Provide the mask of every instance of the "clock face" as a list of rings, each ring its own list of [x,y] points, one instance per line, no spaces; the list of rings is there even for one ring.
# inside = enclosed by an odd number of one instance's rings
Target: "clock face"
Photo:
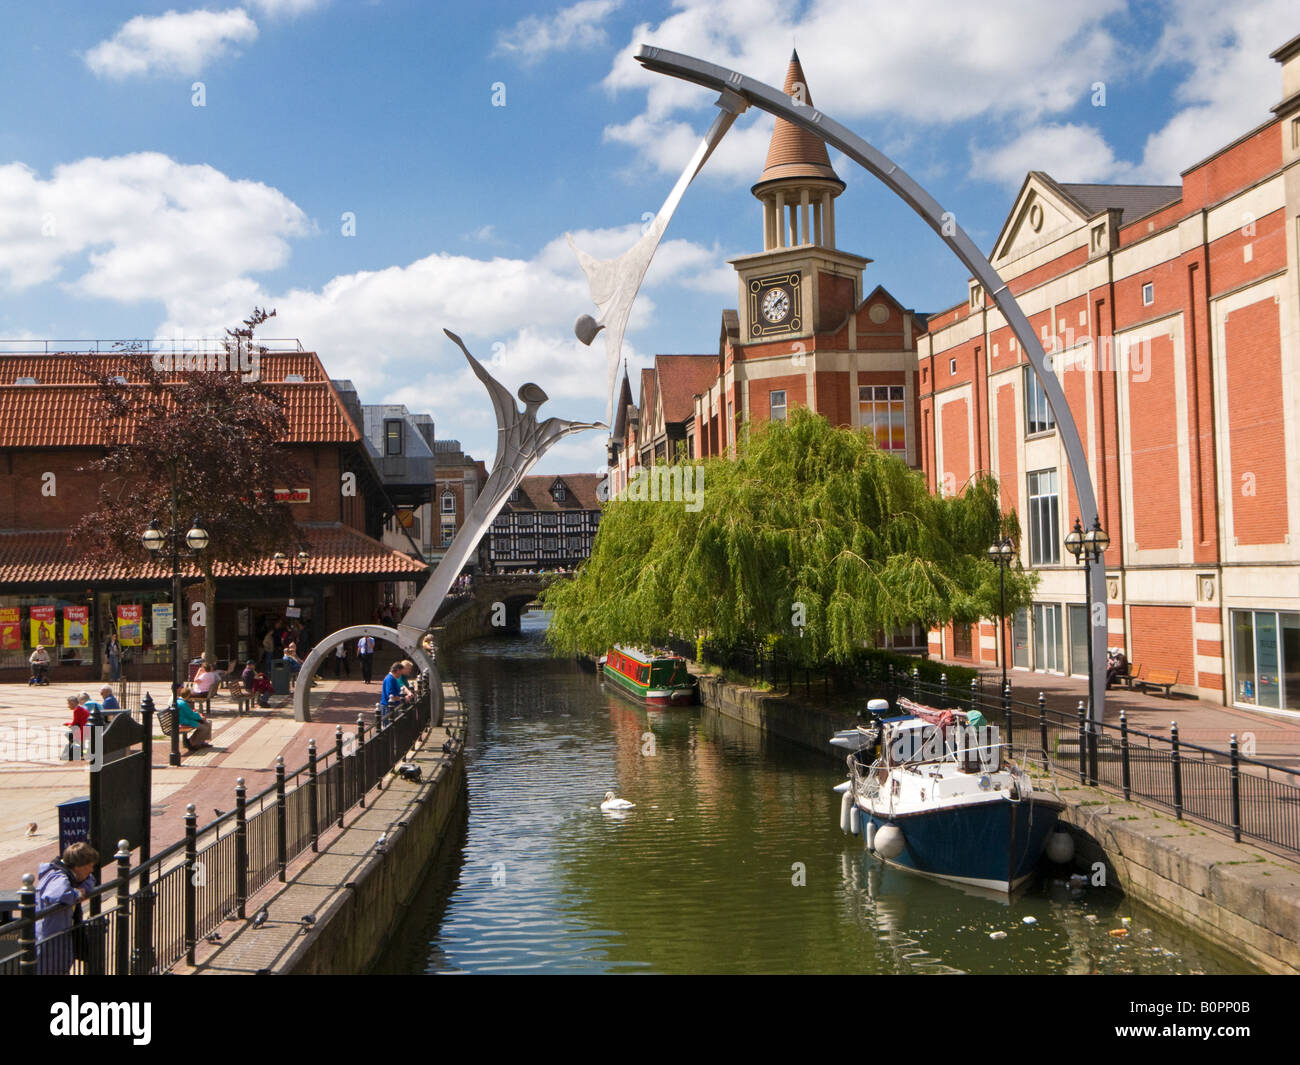
[[[803,328],[802,315],[801,276],[797,270],[784,273],[752,278],[748,282],[748,329],[751,340],[784,335],[796,334]]]
[[[764,295],[761,308],[764,317],[771,323],[775,324],[784,320],[790,312],[791,302],[789,293],[783,288],[773,288]]]

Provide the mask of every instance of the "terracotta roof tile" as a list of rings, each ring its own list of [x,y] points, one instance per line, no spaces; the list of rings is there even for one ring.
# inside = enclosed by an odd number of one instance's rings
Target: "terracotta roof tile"
[[[129,382],[139,377],[111,355],[21,355],[0,354],[0,448],[103,446],[106,440],[95,402],[96,385],[89,382],[79,368],[102,373],[122,372]],[[354,424],[315,353],[277,353],[262,355],[261,378],[286,399],[286,416],[291,430],[285,442],[300,443],[354,442],[362,438],[359,428]],[[303,382],[285,382],[286,375],[299,374]],[[184,374],[171,371],[168,378],[179,383]],[[35,378],[36,384],[15,384],[20,378]]]
[[[662,399],[665,422],[672,423],[683,422],[694,413],[694,396],[703,393],[716,381],[718,374],[717,355],[657,355],[655,361],[658,391]]]
[[[162,580],[170,577],[170,567],[150,562],[116,562],[105,565],[91,563],[67,542],[67,530],[34,532],[0,532],[0,585],[114,582],[133,580]],[[294,571],[298,576],[394,578],[425,572],[427,565],[374,540],[355,529],[336,523],[298,526],[309,545],[309,560]],[[269,557],[247,567],[216,566],[217,577],[282,577],[287,575]],[[192,565],[186,572],[187,578],[199,575]]]
[[[779,117],[775,123],[764,169],[755,188],[769,181],[790,178],[810,177],[831,180],[843,185],[831,166],[825,143],[811,133]],[[802,86],[802,99],[811,109],[813,102],[797,53],[793,52],[784,84],[784,93],[794,95],[797,86]]]

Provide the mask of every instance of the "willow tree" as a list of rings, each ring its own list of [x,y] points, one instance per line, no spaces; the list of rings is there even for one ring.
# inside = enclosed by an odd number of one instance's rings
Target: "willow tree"
[[[782,644],[790,655],[807,662],[844,661],[885,634],[917,621],[928,626],[998,615],[999,573],[985,552],[993,541],[1020,535],[1015,513],[1001,513],[996,482],[988,477],[973,478],[961,494],[945,499],[930,493],[923,478],[897,458],[879,451],[866,431],[834,428],[822,417],[799,408],[785,421],[765,425],[742,442],[736,460],[712,459],[680,467],[680,475],[699,487],[699,501],[621,499],[607,504],[591,556],[572,581],[552,584],[543,601],[554,613],[548,636],[557,650],[599,652],[616,643],[659,645],[670,636],[706,636],[723,647]],[[1006,573],[1007,612],[1029,603],[1037,576],[1014,568]]]

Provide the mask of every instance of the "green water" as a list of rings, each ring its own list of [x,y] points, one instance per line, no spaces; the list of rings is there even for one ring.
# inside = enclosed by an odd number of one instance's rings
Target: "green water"
[[[570,661],[549,658],[536,617],[528,616],[521,637],[470,643],[447,664],[470,711],[467,826],[435,868],[406,934],[381,969],[406,972],[901,973],[1250,973],[1250,967],[1113,891],[1093,889],[1072,896],[1066,885],[1044,881],[1009,903],[884,867],[838,828],[840,769],[833,758],[771,738],[703,708],[646,711]],[[637,805],[621,816],[601,812],[598,804],[611,788]],[[1128,916],[1127,938],[1111,937]]]

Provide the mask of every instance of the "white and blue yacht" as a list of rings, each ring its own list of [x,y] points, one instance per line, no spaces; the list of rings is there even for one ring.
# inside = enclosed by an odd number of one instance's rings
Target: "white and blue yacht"
[[[990,725],[978,711],[938,710],[900,698],[892,715],[885,700],[870,701],[871,723],[835,734],[830,743],[848,750],[848,779],[834,790],[842,793],[841,827],[846,833],[863,836],[867,849],[888,863],[917,873],[1009,894],[1031,877],[1064,808],[1047,763],[1033,765],[1024,753],[1014,761],[996,726]]]

